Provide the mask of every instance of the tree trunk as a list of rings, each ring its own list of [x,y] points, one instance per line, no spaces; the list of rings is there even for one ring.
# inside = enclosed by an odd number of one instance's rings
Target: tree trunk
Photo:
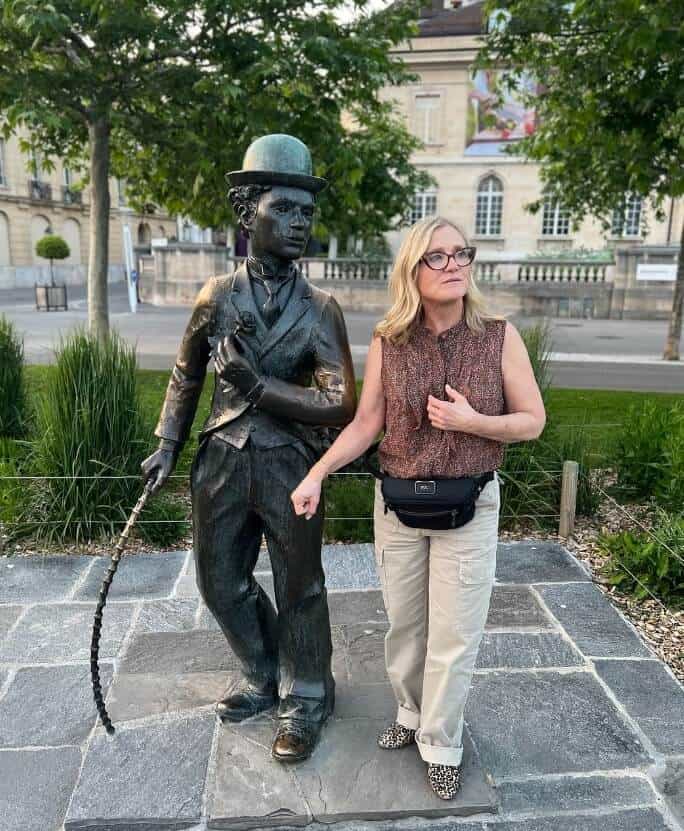
[[[89,125],[90,175],[90,190],[91,194],[90,211],[88,281],[88,317],[90,333],[102,340],[109,335],[108,296],[107,278],[108,272],[109,220],[110,205],[109,182],[109,149],[110,125],[107,115],[98,115]]]
[[[667,339],[663,356],[665,360],[680,360],[679,347],[682,328],[682,317],[684,302],[684,224],[683,222],[680,238],[680,246],[676,282],[675,281],[673,304],[670,317]]]

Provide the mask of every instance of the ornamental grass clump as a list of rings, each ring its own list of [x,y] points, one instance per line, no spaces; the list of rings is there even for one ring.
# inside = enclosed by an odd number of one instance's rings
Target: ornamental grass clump
[[[23,342],[12,323],[0,315],[0,437],[11,438],[21,438],[25,433],[28,422],[28,410],[23,370],[24,366]]]
[[[31,459],[33,471],[41,476],[32,490],[25,515],[37,537],[55,542],[67,540],[86,541],[119,533],[141,490],[140,463],[150,449],[151,431],[146,427],[138,398],[135,352],[114,334],[102,342],[83,332],[76,332],[61,343],[56,363],[37,411],[37,432]],[[169,515],[167,498],[159,505],[165,520]],[[168,541],[169,525],[167,521],[159,530],[163,538]],[[153,524],[141,526],[154,539]],[[151,504],[144,519],[153,519],[155,512]]]

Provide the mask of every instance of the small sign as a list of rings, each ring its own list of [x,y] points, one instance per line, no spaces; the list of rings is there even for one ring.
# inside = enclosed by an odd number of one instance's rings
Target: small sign
[[[676,281],[677,264],[646,264],[641,263],[637,265],[636,280],[666,281]]]

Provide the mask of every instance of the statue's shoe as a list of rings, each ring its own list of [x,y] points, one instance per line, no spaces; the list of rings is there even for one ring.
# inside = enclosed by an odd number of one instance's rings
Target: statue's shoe
[[[286,763],[293,763],[303,761],[310,757],[318,742],[323,722],[321,721],[312,722],[290,719],[279,719],[272,745],[272,755],[276,760]]]
[[[272,708],[279,701],[275,686],[257,687],[244,680],[237,684],[229,695],[217,704],[216,711],[221,721],[238,722]]]

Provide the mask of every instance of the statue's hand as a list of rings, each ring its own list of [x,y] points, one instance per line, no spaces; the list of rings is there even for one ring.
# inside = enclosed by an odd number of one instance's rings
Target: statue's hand
[[[151,482],[151,494],[156,493],[164,484],[174,470],[178,455],[178,449],[172,449],[160,448],[144,460],[141,465],[144,482]]]
[[[225,337],[220,340],[217,347],[214,360],[216,371],[221,377],[231,382],[243,393],[248,393],[259,383],[260,377],[254,366],[246,356],[245,348],[241,342],[237,334],[230,337]]]

